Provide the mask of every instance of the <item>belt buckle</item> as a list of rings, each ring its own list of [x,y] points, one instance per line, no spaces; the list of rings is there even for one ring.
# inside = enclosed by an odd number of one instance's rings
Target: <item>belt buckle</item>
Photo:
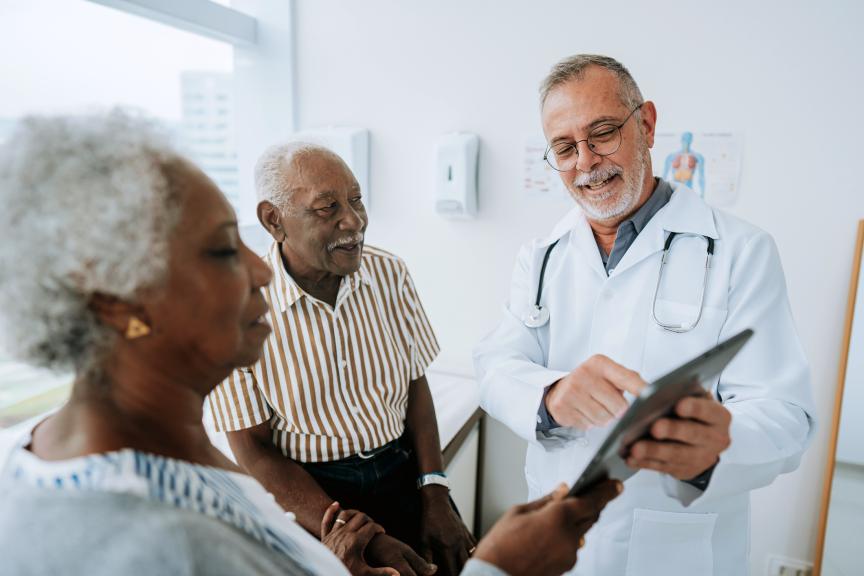
[[[356,455],[362,459],[367,460],[379,455],[383,453],[389,449],[394,442],[392,441],[383,445],[368,451],[364,453],[364,451],[358,451]]]

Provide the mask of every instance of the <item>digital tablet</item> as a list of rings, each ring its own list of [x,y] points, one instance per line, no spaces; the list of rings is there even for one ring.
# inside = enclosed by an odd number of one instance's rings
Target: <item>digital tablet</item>
[[[753,330],[747,329],[723,342],[645,387],[616,425],[570,490],[570,496],[576,496],[606,477],[623,481],[635,474],[637,470],[628,467],[625,462],[629,448],[638,440],[647,436],[651,425],[658,419],[672,414],[677,401],[685,397],[703,394],[711,380],[722,371],[753,334]]]

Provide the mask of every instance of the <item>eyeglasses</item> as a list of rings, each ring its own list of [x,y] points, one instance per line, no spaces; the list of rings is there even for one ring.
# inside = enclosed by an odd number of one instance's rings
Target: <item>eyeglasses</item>
[[[577,165],[579,156],[578,145],[582,142],[586,142],[592,153],[601,156],[607,156],[613,154],[619,149],[621,142],[621,134],[620,130],[642,105],[642,103],[634,108],[622,122],[616,125],[609,123],[599,125],[585,139],[572,142],[560,142],[549,146],[544,155],[544,159],[554,170],[563,172],[574,169]]]

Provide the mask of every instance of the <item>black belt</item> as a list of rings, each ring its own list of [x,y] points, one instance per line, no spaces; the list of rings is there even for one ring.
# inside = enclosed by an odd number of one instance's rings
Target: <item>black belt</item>
[[[338,462],[350,463],[355,462],[361,463],[376,458],[389,452],[402,449],[401,441],[401,437],[376,448],[366,451],[361,451],[354,455],[338,460]]]

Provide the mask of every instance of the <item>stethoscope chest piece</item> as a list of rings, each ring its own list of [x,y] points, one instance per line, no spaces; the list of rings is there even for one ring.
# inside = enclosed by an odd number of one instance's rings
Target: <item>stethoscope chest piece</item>
[[[539,328],[546,325],[550,319],[550,313],[548,309],[540,304],[541,300],[546,269],[550,255],[552,251],[558,243],[557,239],[545,251],[538,282],[538,286],[534,304],[530,307],[522,319],[525,326],[529,328]]]
[[[531,328],[538,328],[547,324],[550,319],[550,314],[547,308],[535,304],[531,306],[523,318],[523,321],[526,327]]]

